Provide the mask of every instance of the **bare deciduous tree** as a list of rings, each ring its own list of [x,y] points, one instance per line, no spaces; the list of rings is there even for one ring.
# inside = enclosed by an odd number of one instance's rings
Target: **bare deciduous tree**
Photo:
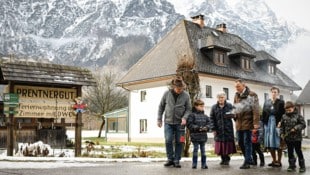
[[[187,86],[186,89],[189,93],[191,99],[191,103],[193,104],[194,100],[198,98],[200,94],[200,84],[198,72],[195,69],[195,63],[194,59],[186,54],[178,54],[178,59],[179,59],[176,72],[177,76],[178,76],[182,77]],[[190,139],[190,133],[188,129],[187,128],[186,133],[184,149],[183,153],[185,157],[189,157],[189,150],[191,142]]]
[[[102,124],[101,124],[99,132],[98,137],[101,137],[101,133],[103,128],[105,124],[105,118],[103,114],[110,111],[128,106],[128,96],[126,91],[121,88],[117,87],[116,84],[120,76],[120,75],[116,73],[117,71],[110,68],[103,68],[100,70],[96,70],[95,74],[94,72],[94,77],[96,81],[97,85],[97,86],[93,87],[89,87],[84,93],[85,101],[87,102],[90,112],[102,118]]]

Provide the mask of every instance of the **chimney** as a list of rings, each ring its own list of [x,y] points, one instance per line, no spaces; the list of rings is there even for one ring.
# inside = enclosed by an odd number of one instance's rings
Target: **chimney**
[[[204,15],[200,15],[202,14],[195,16],[191,17],[193,23],[195,23],[199,25],[201,29],[202,28],[205,26],[204,23]]]
[[[220,24],[219,23],[216,27],[217,30],[223,32],[223,33],[227,33],[227,31],[226,24],[224,23]]]

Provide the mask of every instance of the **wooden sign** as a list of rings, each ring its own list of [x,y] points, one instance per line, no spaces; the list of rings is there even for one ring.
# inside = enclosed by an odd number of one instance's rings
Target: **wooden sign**
[[[17,110],[18,112],[14,117],[48,118],[68,118],[75,117],[74,111],[72,106],[77,95],[77,90],[72,88],[58,88],[48,87],[30,86],[14,85],[14,93],[19,94],[19,105]]]

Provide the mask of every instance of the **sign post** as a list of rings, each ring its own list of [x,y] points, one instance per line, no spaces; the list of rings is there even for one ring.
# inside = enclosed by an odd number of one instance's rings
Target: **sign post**
[[[8,111],[4,111],[4,112],[9,114],[9,116],[7,124],[7,156],[13,156],[14,142],[14,114],[18,112],[14,110],[19,104],[19,98],[18,94],[12,93],[5,93],[4,96],[3,101],[4,99],[4,107],[8,107],[9,109]]]

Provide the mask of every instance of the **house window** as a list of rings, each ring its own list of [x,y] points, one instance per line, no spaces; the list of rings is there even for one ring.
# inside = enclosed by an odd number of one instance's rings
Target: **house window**
[[[142,102],[146,100],[146,91],[141,91],[140,94],[140,101]]]
[[[212,86],[208,85],[206,85],[206,97],[208,98],[212,98]]]
[[[283,95],[280,95],[280,99],[283,100],[284,100],[284,99]]]
[[[275,65],[271,64],[269,64],[268,67],[268,72],[271,74],[275,74]]]
[[[215,63],[219,65],[224,65],[225,63],[225,54],[222,52],[215,52]]]
[[[269,98],[269,94],[268,93],[264,93],[264,99],[266,102]]]
[[[225,92],[227,99],[228,101],[229,99],[229,89],[227,88],[223,88],[224,93]]]
[[[242,68],[246,70],[250,70],[251,68],[250,59],[246,58],[244,58],[241,60]]]
[[[140,133],[146,133],[147,131],[147,119],[140,119]]]

